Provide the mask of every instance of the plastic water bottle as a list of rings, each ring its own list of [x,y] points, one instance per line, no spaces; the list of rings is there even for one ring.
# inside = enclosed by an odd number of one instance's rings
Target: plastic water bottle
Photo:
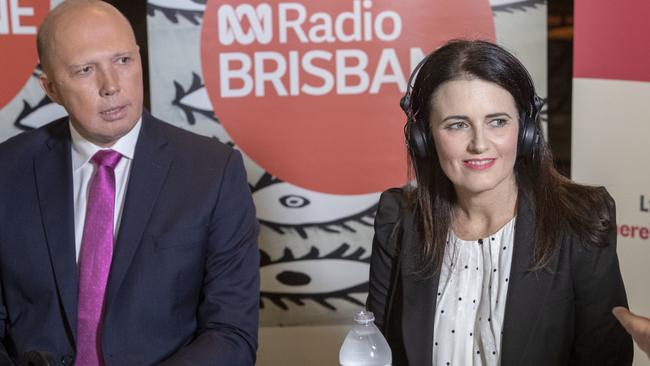
[[[392,354],[387,342],[380,331],[374,324],[374,313],[362,310],[355,314],[353,327],[348,333],[342,345],[339,355],[339,362],[341,366],[390,366],[392,363]]]

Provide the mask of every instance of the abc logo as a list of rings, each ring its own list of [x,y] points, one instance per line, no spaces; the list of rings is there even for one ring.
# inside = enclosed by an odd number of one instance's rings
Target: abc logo
[[[300,1],[277,2],[213,0],[208,2],[204,15],[201,44],[201,57],[206,86],[216,114],[236,144],[265,170],[283,180],[313,191],[337,194],[364,194],[403,184],[406,180],[406,157],[402,130],[405,119],[398,104],[412,69],[426,54],[451,38],[478,38],[494,40],[494,26],[489,1],[457,0],[452,2],[440,0],[411,0],[402,4],[389,0]]]

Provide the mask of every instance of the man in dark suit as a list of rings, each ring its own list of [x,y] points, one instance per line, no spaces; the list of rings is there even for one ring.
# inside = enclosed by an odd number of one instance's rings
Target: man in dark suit
[[[51,365],[254,365],[257,345],[259,279],[256,217],[240,154],[223,144],[177,129],[149,115],[142,107],[143,90],[141,62],[132,29],[122,14],[105,2],[89,0],[67,0],[51,12],[39,29],[38,45],[43,71],[40,82],[50,98],[65,107],[70,117],[0,143],[0,362],[16,362],[27,354],[48,360]]]

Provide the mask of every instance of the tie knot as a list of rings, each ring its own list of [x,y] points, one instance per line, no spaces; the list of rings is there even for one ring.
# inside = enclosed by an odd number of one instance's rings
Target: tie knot
[[[113,170],[120,160],[122,156],[121,154],[113,150],[108,149],[106,150],[100,150],[93,156],[91,160],[99,167],[105,166],[111,168]]]

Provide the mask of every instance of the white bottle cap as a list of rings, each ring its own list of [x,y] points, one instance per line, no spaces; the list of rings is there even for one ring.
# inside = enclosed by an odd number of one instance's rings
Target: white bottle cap
[[[375,319],[374,315],[371,311],[361,310],[354,315],[354,321],[359,324],[367,324],[374,321]]]

